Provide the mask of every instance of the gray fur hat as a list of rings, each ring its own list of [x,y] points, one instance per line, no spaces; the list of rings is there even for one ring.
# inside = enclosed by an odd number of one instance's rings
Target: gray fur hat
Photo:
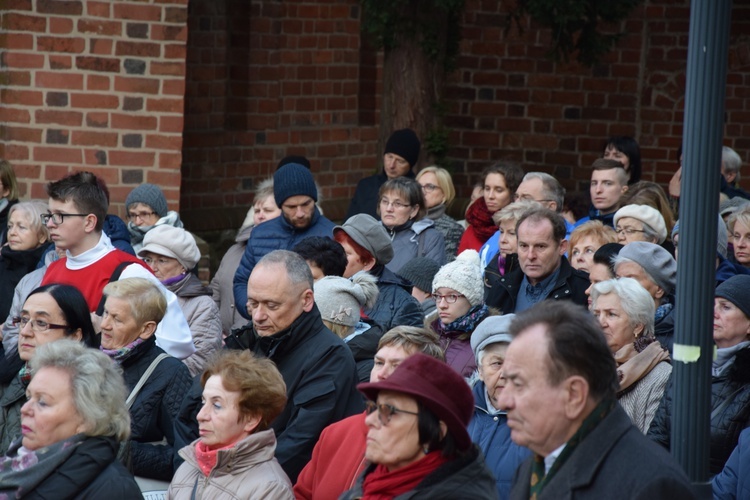
[[[168,205],[165,196],[159,187],[153,184],[146,183],[140,185],[131,191],[126,198],[125,206],[127,210],[132,204],[141,203],[151,207],[154,212],[161,218],[166,216],[168,212]]]
[[[470,249],[459,254],[455,260],[441,267],[435,276],[432,285],[432,290],[433,294],[439,288],[443,287],[450,288],[465,296],[472,307],[482,304],[484,299],[484,285],[483,270],[481,266],[479,255],[476,250]]]
[[[314,284],[314,298],[323,320],[327,320],[333,323],[351,327],[355,326],[360,320],[360,309],[372,307],[377,299],[378,293],[377,278],[366,272],[358,272],[350,279],[334,276],[323,277]]]

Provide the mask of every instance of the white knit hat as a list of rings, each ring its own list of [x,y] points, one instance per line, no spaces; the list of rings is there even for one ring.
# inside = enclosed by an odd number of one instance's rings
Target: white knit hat
[[[333,323],[351,327],[355,326],[360,321],[360,308],[371,308],[377,299],[378,293],[377,278],[366,272],[359,272],[350,279],[334,276],[323,277],[314,284],[314,299],[323,319]]]
[[[439,288],[445,287],[455,290],[466,297],[472,307],[483,303],[484,295],[484,286],[483,273],[478,252],[474,250],[470,249],[461,253],[454,261],[442,266],[435,276],[432,285],[433,294]]]
[[[667,234],[667,228],[663,217],[659,211],[648,205],[641,205],[631,204],[621,208],[615,213],[614,220],[615,227],[620,219],[627,216],[638,220],[651,227],[656,233],[659,239],[657,243],[662,244],[666,240]]]

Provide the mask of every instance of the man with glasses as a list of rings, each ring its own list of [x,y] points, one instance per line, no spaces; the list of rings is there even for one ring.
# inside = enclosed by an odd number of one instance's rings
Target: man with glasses
[[[516,192],[514,199],[519,200],[535,201],[558,214],[562,213],[564,205],[565,189],[552,175],[541,172],[528,172],[524,177]],[[566,229],[566,240],[576,226],[563,219]]]
[[[248,280],[257,262],[271,251],[280,249],[291,250],[305,238],[313,236],[332,238],[334,225],[331,221],[322,215],[316,206],[318,197],[317,188],[310,170],[301,164],[291,163],[284,165],[274,173],[274,198],[281,211],[281,216],[258,225],[253,229],[233,281],[233,286],[236,310],[244,317],[250,320],[250,315],[246,308]]]
[[[570,300],[586,307],[587,299],[585,292],[589,285],[588,275],[573,268],[565,256],[567,245],[565,221],[559,213],[543,207],[527,211],[517,222],[516,227],[519,268],[495,280],[485,280],[485,305],[500,309],[503,314],[521,312],[546,299],[561,300]]]
[[[146,265],[134,256],[115,248],[110,239],[102,230],[108,207],[108,200],[95,175],[89,172],[76,172],[46,186],[49,197],[49,212],[41,216],[57,249],[65,251],[65,257],[50,264],[40,284],[62,283],[74,286],[83,294],[92,313],[92,320],[97,330],[101,319],[100,305],[104,286],[111,281],[122,278],[139,277],[148,279],[158,286],[167,299],[168,305],[165,317],[159,324],[156,331],[157,344],[169,354],[179,359],[187,357],[195,352],[190,329],[174,294],[163,287]]]
[[[312,458],[302,471],[294,488],[295,498],[300,499],[326,499],[337,498],[344,492],[351,488],[367,464],[364,458],[368,428],[365,423],[366,413],[363,412],[335,423],[324,429],[313,451]],[[381,337],[374,359],[374,365],[370,375],[370,382],[378,382],[387,379],[406,358],[418,352],[426,354],[440,360],[444,360],[443,352],[439,345],[439,339],[434,332],[421,328],[409,326],[397,326]]]

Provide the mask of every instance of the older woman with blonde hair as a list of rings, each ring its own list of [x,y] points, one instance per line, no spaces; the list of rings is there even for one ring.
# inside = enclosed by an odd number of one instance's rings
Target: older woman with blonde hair
[[[750,267],[750,203],[732,214],[727,221],[727,227],[731,236],[730,241],[732,244],[735,261],[745,267]]]
[[[268,359],[255,357],[250,351],[223,351],[209,363],[201,377],[203,389],[203,405],[197,417],[201,438],[179,451],[184,460],[172,480],[167,496],[171,499],[202,499],[225,498],[228,492],[235,498],[293,499],[292,484],[275,458],[276,438],[270,424],[282,411],[286,403],[286,385],[274,363]]]
[[[654,302],[650,294],[633,278],[619,278],[621,279],[603,281],[593,285],[591,292],[592,305],[591,309],[603,330],[610,350],[615,358],[620,382],[620,387],[617,396],[620,403],[635,425],[643,434],[647,432],[659,406],[672,370],[669,354],[654,337]]]
[[[49,232],[46,226],[42,223],[40,215],[47,212],[47,204],[41,201],[27,201],[17,203],[10,207],[7,224],[3,229],[7,230],[7,242],[0,251],[0,298],[0,318],[7,318],[13,298],[15,287],[25,275],[36,269],[39,263],[50,246]]]
[[[569,251],[570,263],[574,268],[589,273],[594,263],[594,255],[599,248],[605,244],[610,243],[616,243],[618,239],[617,235],[611,227],[604,225],[600,220],[591,220],[582,224],[574,229],[570,236],[569,243]]]
[[[446,170],[437,166],[430,166],[421,170],[415,179],[422,186],[428,218],[434,221],[435,228],[443,234],[445,242],[446,262],[452,261],[456,256],[459,243],[464,231],[464,227],[451,217],[446,214],[446,210],[455,198],[456,192],[450,173]]]
[[[105,355],[74,340],[60,340],[41,345],[30,363],[32,376],[26,392],[28,399],[21,409],[23,436],[12,443],[6,455],[0,459],[0,497],[7,498],[105,498],[112,500],[140,498],[140,491],[133,478],[117,459],[119,443],[126,440],[130,432],[130,419],[125,404],[126,392],[120,371]]]
[[[131,436],[123,459],[136,476],[161,481],[168,481],[173,477],[176,452],[175,447],[175,424],[180,414],[181,406],[192,384],[192,379],[186,366],[177,359],[167,355],[156,343],[154,334],[167,309],[166,298],[157,285],[144,278],[128,278],[112,282],[105,286],[103,293],[106,298],[101,326],[101,350],[122,368],[126,385],[129,391],[129,407],[131,419]]]

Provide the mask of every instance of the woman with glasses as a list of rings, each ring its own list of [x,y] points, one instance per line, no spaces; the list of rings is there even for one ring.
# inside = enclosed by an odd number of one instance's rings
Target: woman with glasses
[[[429,166],[420,171],[416,179],[422,187],[427,212],[426,217],[434,221],[435,227],[443,234],[446,250],[446,263],[455,259],[460,240],[465,228],[446,214],[446,210],[455,197],[455,188],[449,172],[442,168],[435,166]]]
[[[473,250],[466,250],[458,256],[456,260],[442,267],[436,274],[432,284],[432,290],[439,317],[429,326],[439,335],[441,347],[445,350],[446,363],[467,379],[473,375],[476,369],[476,363],[470,340],[474,329],[491,313],[484,303],[484,283],[478,253]]]
[[[26,401],[26,392],[31,376],[28,362],[34,357],[37,348],[47,343],[66,338],[78,341],[89,347],[98,347],[98,340],[93,328],[87,304],[81,293],[72,285],[52,284],[37,288],[31,292],[24,303],[19,317],[13,319],[19,328],[18,351],[3,363],[13,364],[18,371],[10,381],[0,386],[0,453],[6,452],[12,440],[21,434],[21,408]]]
[[[634,205],[625,205],[616,212],[614,218],[615,231],[617,234],[619,243],[626,245],[635,241],[642,241],[662,245],[666,239],[667,235],[667,228],[663,217],[659,211],[647,205]]]
[[[144,237],[153,227],[164,225],[181,228],[183,224],[177,212],[168,209],[168,205],[165,196],[159,187],[152,184],[146,183],[140,185],[128,194],[125,204],[127,212],[128,222],[127,226],[131,236],[131,244],[137,254],[143,246]]]
[[[24,276],[36,269],[44,254],[50,246],[49,233],[40,216],[47,210],[46,203],[39,201],[18,202],[9,209],[9,216],[6,226],[7,243],[0,249],[0,310],[0,318],[7,318],[13,298],[15,287]]]
[[[195,348],[195,353],[182,360],[190,371],[192,377],[201,373],[208,358],[221,347],[222,337],[222,329],[219,311],[211,296],[211,292],[192,271],[200,260],[201,254],[193,236],[186,229],[163,225],[154,228],[145,235],[142,249],[137,253],[151,269],[164,286],[177,296],[178,303],[188,323]]]
[[[393,257],[387,266],[392,272],[397,273],[404,264],[416,257],[428,257],[442,265],[446,261],[445,242],[442,234],[436,229],[433,220],[425,218],[426,210],[422,186],[414,180],[404,177],[399,177],[385,182],[379,192],[378,214],[392,241],[393,251]]]
[[[491,499],[498,498],[494,479],[477,447],[473,444],[467,431],[474,405],[471,390],[462,377],[444,363],[419,352],[404,360],[386,380],[361,384],[357,387],[368,399],[366,425],[368,429],[365,457],[369,464],[352,488],[342,495],[340,499],[371,498],[458,498]]]
[[[485,169],[482,174],[483,196],[474,201],[468,208],[466,212],[466,219],[468,226],[461,239],[458,250],[459,254],[466,249],[473,249],[477,251],[484,245],[497,230],[492,217],[495,213],[511,203],[524,175],[523,170],[517,165],[510,163],[499,163]]]

